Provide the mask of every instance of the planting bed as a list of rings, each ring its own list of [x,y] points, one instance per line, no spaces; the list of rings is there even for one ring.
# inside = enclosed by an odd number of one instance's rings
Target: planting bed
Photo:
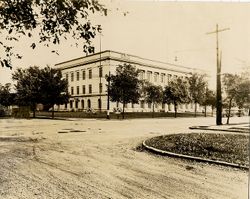
[[[161,136],[155,137],[150,139],[145,142],[148,146],[165,151],[180,154],[198,157],[201,158],[226,162],[240,165],[245,166],[249,166],[249,156],[248,152],[249,146],[249,135],[224,134],[220,134],[196,133],[192,133],[190,134],[178,134]]]

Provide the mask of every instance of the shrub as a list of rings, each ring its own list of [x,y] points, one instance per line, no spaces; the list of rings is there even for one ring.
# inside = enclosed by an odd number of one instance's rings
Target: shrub
[[[12,112],[12,116],[16,118],[30,118],[30,107],[26,106],[22,106],[18,108],[13,108]]]

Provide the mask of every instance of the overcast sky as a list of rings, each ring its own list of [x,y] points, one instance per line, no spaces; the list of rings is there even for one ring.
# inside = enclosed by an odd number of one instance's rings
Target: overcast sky
[[[91,20],[97,24],[101,24],[103,29],[103,35],[101,39],[102,50],[113,50],[136,55],[146,58],[203,69],[211,72],[212,81],[214,81],[216,65],[216,45],[215,34],[206,35],[207,32],[215,31],[216,23],[221,29],[230,28],[230,30],[219,33],[220,48],[222,51],[222,72],[240,72],[244,66],[250,66],[250,41],[249,37],[250,33],[250,3],[210,3],[188,2],[183,3],[160,1],[128,1],[110,0],[105,2],[110,10],[107,17],[94,16]],[[14,68],[33,65],[44,66],[48,64],[52,66],[56,63],[79,57],[84,55],[80,48],[70,47],[71,41],[62,44],[58,47],[60,56],[50,53],[51,50],[44,47],[39,47],[35,50],[31,50],[25,39],[16,45],[16,50],[22,52],[24,56],[23,59],[14,61]],[[1,83],[11,82],[11,71],[7,68],[0,68]],[[96,51],[99,51],[100,38],[99,36],[92,42],[96,47]],[[126,16],[122,15],[125,11]]]

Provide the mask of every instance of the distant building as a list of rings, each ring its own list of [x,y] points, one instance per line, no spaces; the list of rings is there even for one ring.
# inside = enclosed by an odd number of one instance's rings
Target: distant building
[[[63,76],[68,80],[69,86],[68,91],[72,95],[68,104],[58,106],[58,110],[62,110],[69,111],[74,110],[78,111],[91,110],[96,110],[107,111],[107,82],[105,78],[109,73],[114,74],[117,66],[126,63],[131,64],[141,71],[139,78],[146,80],[154,84],[163,86],[167,85],[171,77],[176,76],[186,77],[197,70],[192,68],[161,62],[143,58],[136,56],[108,50],[106,51],[56,64],[54,68],[61,69]],[[143,99],[137,104],[128,104],[124,107],[126,112],[149,112],[153,110],[151,104],[146,104]],[[174,111],[173,105],[158,104],[155,108],[156,111]],[[192,111],[195,107],[191,104],[183,104],[178,107],[178,112]],[[122,105],[114,102],[110,102],[110,112],[118,108],[116,107],[122,107]]]

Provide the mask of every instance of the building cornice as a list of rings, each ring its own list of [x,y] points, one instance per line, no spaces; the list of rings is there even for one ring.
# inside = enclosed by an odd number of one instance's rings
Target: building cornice
[[[80,66],[88,65],[89,64],[96,63],[101,61],[112,60],[126,63],[135,64],[143,66],[148,67],[165,70],[182,73],[189,74],[196,70],[197,71],[199,69],[169,63],[148,59],[133,55],[119,52],[115,51],[107,50],[105,51],[99,52],[94,54],[83,57],[81,57],[56,64],[55,67],[59,68],[60,69],[68,69]],[[153,62],[153,64],[145,63],[143,61]],[[157,66],[157,62],[159,64],[166,65],[164,66]],[[114,55],[118,54],[122,57],[114,56]],[[93,57],[93,59],[91,59],[87,60],[87,59]],[[73,63],[71,62],[76,62],[79,61],[78,63]],[[137,59],[139,60],[133,60],[133,58]],[[99,57],[96,55],[100,55]],[[65,65],[67,66],[62,66]]]

